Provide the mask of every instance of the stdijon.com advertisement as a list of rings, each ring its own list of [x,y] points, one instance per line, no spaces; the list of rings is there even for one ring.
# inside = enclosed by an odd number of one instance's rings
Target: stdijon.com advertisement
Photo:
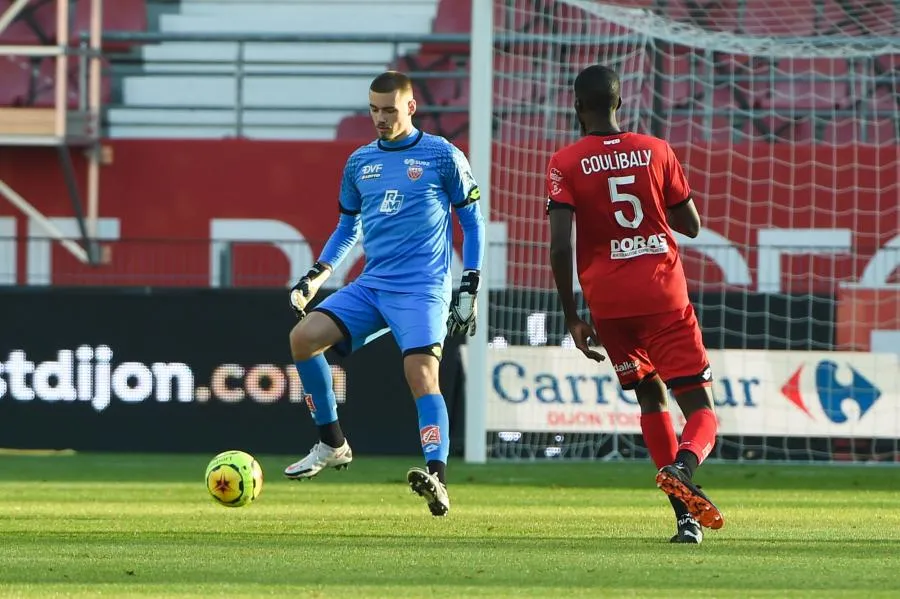
[[[283,290],[146,290],[76,289],[30,290],[9,288],[0,292],[0,448],[138,451],[215,451],[237,447],[258,452],[305,453],[317,439],[303,388],[291,358],[288,335],[296,321]],[[399,350],[389,334],[345,360],[329,354],[340,417],[359,453],[418,453],[415,405],[404,382]],[[448,374],[444,383],[452,388],[455,382]]]

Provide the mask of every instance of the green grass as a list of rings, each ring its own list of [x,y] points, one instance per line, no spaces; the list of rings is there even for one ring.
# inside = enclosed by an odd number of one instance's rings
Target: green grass
[[[404,487],[405,470],[417,460],[358,457],[350,471],[326,474],[302,485],[279,479],[286,457],[261,457],[268,476],[261,498],[249,508],[226,509],[208,500],[202,478],[208,456],[81,454],[67,457],[0,456],[0,597],[397,597],[653,597],[895,597],[900,584],[900,469],[870,468],[708,465],[697,477],[726,514],[727,527],[707,534],[703,546],[668,545],[674,525],[665,497],[653,486],[650,464],[451,464],[452,512],[446,519],[431,518],[423,502]]]

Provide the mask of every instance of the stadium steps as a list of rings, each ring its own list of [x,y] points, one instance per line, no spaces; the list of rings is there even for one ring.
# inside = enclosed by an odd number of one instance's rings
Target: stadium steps
[[[340,120],[352,112],[356,104],[364,108],[366,88],[372,75],[386,68],[395,56],[392,44],[251,43],[244,46],[247,61],[289,61],[300,63],[287,66],[247,65],[243,91],[245,138],[308,139],[333,139]],[[166,43],[145,46],[143,50],[144,74],[125,77],[122,83],[123,105],[109,110],[110,137],[143,137],[217,138],[235,137],[235,104],[238,91],[234,74],[234,62],[238,52],[237,43]],[[161,33],[317,33],[378,34],[392,29],[381,24],[402,22],[405,33],[429,33],[438,0],[394,0],[389,3],[374,3],[357,0],[305,1],[288,3],[271,0],[220,1],[182,1],[179,12],[159,16]],[[222,64],[158,64],[162,61],[216,61]],[[399,48],[400,52],[418,50],[416,45]],[[297,110],[305,106],[321,107],[314,110]]]

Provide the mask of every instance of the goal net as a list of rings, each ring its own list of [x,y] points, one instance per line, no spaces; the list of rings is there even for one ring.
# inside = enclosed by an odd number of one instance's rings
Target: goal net
[[[634,393],[621,391],[609,361],[598,365],[584,358],[567,337],[549,267],[544,171],[551,153],[579,137],[571,84],[581,68],[598,62],[617,69],[622,81],[623,104],[618,116],[623,128],[668,139],[684,166],[705,225],[698,239],[679,238],[691,294],[710,354],[721,431],[713,456],[720,459],[900,461],[900,86],[900,2],[852,0],[554,0],[494,0],[493,147],[491,218],[506,224],[506,285],[490,290],[489,347],[468,346],[468,358],[488,362],[485,390],[488,458],[559,459],[646,458]],[[670,402],[674,421],[684,424],[679,410]]]

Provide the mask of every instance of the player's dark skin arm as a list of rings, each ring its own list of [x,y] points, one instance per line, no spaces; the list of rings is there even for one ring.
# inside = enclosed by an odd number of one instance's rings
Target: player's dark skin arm
[[[573,291],[572,269],[573,271],[571,238],[572,230],[572,211],[564,208],[560,208],[549,211],[551,236],[550,249],[550,258],[551,266],[566,321],[568,323],[578,319],[577,308]]]
[[[574,295],[572,275],[573,270],[571,236],[572,232],[572,211],[566,208],[557,208],[549,211],[551,235],[550,252],[550,261],[560,300],[562,305],[567,327],[577,348],[588,358],[599,362],[605,360],[605,356],[589,348],[589,339],[599,343],[598,337],[592,326],[579,317]]]
[[[701,226],[700,217],[692,198],[688,198],[687,200],[673,207],[667,209],[667,219],[670,226],[676,231],[690,238],[696,238],[699,234]]]

